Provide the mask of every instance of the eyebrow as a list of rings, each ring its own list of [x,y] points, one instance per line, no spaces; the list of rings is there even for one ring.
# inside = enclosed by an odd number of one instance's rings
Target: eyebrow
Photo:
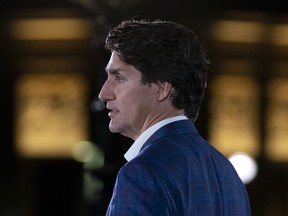
[[[120,69],[111,69],[105,68],[106,73],[108,74],[108,73],[113,75],[118,74],[122,71],[124,70]]]

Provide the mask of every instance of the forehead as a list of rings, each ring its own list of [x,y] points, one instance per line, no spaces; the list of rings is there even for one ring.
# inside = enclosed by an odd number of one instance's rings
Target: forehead
[[[120,67],[122,68],[127,65],[129,65],[122,61],[118,54],[116,52],[112,52],[112,53],[110,57],[108,64],[107,62],[106,70],[107,72],[111,72],[109,71],[112,70],[119,69]]]
[[[135,74],[139,74],[141,75],[140,71],[137,70],[134,66],[123,61],[120,57],[116,52],[112,52],[110,59],[106,67],[106,72],[109,74],[118,73]]]

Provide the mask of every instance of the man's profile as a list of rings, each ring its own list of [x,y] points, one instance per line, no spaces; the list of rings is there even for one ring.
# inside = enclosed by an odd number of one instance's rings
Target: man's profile
[[[106,41],[106,49],[111,50],[111,56],[106,68],[107,78],[99,94],[100,100],[105,101],[109,114],[110,119],[109,128],[111,132],[118,133],[133,139],[134,143],[125,155],[127,162],[120,170],[117,176],[113,194],[106,215],[111,216],[132,216],[141,215],[160,216],[183,215],[196,216],[207,215],[246,216],[250,215],[250,209],[248,197],[244,186],[230,162],[198,133],[194,123],[197,118],[206,88],[208,62],[205,51],[192,30],[174,22],[157,20],[152,22],[143,20],[127,20],[109,31]]]

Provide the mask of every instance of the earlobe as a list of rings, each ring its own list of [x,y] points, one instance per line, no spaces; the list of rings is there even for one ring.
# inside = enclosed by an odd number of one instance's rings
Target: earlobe
[[[170,83],[166,82],[159,82],[158,84],[157,82],[158,88],[157,97],[157,101],[163,101],[168,98],[171,93],[172,85]]]

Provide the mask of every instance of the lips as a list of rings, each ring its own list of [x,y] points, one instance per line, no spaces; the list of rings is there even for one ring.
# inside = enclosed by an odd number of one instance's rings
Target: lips
[[[111,110],[108,114],[109,117],[112,118],[118,113],[120,112],[117,110]]]
[[[109,110],[108,116],[111,117],[112,117],[119,111],[113,107],[107,105],[106,107],[108,111]]]
[[[110,111],[108,114],[109,117],[112,117],[114,112],[115,111],[111,110]]]

